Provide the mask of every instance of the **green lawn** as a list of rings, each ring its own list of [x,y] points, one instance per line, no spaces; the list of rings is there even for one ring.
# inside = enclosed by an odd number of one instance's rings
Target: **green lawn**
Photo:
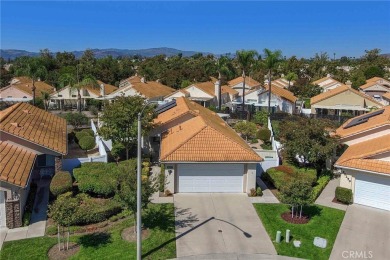
[[[144,259],[161,259],[176,258],[176,252],[174,216],[173,204],[161,204],[157,205],[151,205],[149,210],[144,213],[144,225],[150,228],[151,232],[147,239],[143,240],[142,249]],[[71,237],[71,241],[76,242],[81,246],[80,251],[70,259],[136,259],[136,242],[131,243],[121,239],[121,232],[124,228],[132,226],[134,222],[131,218],[115,225],[107,233],[102,233],[83,235],[75,235]],[[52,246],[56,244],[56,238],[48,237],[37,238],[8,242],[4,244],[0,255],[0,259],[32,259],[47,259],[47,252]]]
[[[274,242],[274,245],[279,255],[283,255],[308,259],[329,259],[330,254],[340,226],[344,217],[345,212],[340,210],[330,208],[316,205],[307,208],[307,212],[311,213],[312,217],[308,224],[291,224],[286,222],[281,218],[281,214],[289,210],[289,206],[282,204],[253,204],[264,226],[272,241],[274,241],[278,230],[282,232],[282,239],[284,240],[286,230],[289,229],[291,235],[290,244],[284,241],[279,244]],[[324,250],[313,245],[313,239],[317,236],[327,239],[327,246]],[[300,248],[295,248],[292,242],[294,240],[300,240],[302,243]]]

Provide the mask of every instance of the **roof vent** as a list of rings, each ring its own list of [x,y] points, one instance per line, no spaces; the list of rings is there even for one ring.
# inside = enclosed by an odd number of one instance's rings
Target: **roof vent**
[[[21,127],[19,123],[15,122],[12,122],[11,125],[15,127]]]
[[[26,109],[22,111],[27,114],[31,114],[32,113],[28,110]]]

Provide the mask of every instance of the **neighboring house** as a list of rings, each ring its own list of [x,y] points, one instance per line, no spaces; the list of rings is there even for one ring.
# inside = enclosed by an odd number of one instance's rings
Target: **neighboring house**
[[[367,95],[371,96],[371,97],[385,105],[389,104],[388,103],[387,100],[383,100],[383,95],[387,93],[390,93],[390,81],[384,79],[379,77],[373,77],[375,78],[368,79],[365,84],[359,87],[359,90]]]
[[[55,92],[50,95],[50,101],[51,99],[50,107],[54,106],[58,109],[63,109],[68,107],[73,108],[77,108],[78,102],[78,93],[77,89],[67,86]],[[80,90],[82,108],[85,109],[87,105],[87,99],[104,99],[108,95],[118,89],[118,88],[112,85],[103,82],[99,80],[97,80],[98,87],[86,86]]]
[[[342,83],[332,78],[330,74],[329,74],[325,77],[320,79],[313,82],[311,83],[314,85],[318,85],[322,90],[322,92],[326,92],[328,91],[336,88],[343,85]]]
[[[328,115],[336,115],[341,116],[346,114],[356,116],[367,112],[373,109],[377,108],[381,108],[383,105],[371,97],[352,88],[346,85],[343,85],[336,88],[322,93],[316,96],[311,98],[311,114]]]
[[[133,76],[129,78],[121,81],[119,85],[119,89],[104,97],[109,100],[112,100],[120,96],[137,96],[135,95],[141,96],[151,101],[163,101],[165,96],[166,96],[176,91],[174,89],[164,85],[157,81],[146,81],[145,79],[138,76]]]
[[[10,85],[0,89],[0,101],[9,102],[27,102],[33,100],[32,87],[32,79],[28,77],[16,77],[11,80]],[[48,84],[42,81],[38,80],[34,84],[36,88],[35,92],[36,98],[40,98],[42,96],[42,92],[46,92],[46,93],[50,94],[54,92],[55,88]]]
[[[62,166],[62,156],[67,154],[67,127],[66,120],[27,103],[18,103],[0,112],[0,218],[0,227],[16,228],[21,226],[25,206],[31,183],[34,179],[38,179],[45,175],[52,175],[57,171],[61,170]]]
[[[191,100],[196,102],[205,107],[216,106],[218,105],[219,81],[210,81],[204,82],[195,83],[183,89],[174,92],[164,97],[164,100],[169,101],[178,97],[186,97]],[[222,105],[232,101],[232,100],[238,96],[238,92],[228,86],[224,85],[225,86],[221,86],[221,93]]]
[[[284,77],[283,79],[283,74],[282,77],[282,78],[277,79],[272,81],[273,84],[281,88],[289,88],[289,84],[288,79],[287,81]],[[291,81],[290,84],[290,86],[293,86],[294,85],[294,81]],[[267,81],[268,83],[268,80]]]
[[[388,92],[382,95],[382,103],[387,106],[388,105],[390,105],[390,92]]]
[[[350,146],[347,149],[337,161],[334,166],[341,170],[340,186],[351,189],[353,193],[353,202],[355,203],[386,210],[390,210],[390,122],[389,115],[390,107],[380,110],[361,116],[351,119],[341,126],[336,132],[341,138],[341,142]]]
[[[243,86],[243,81],[244,81],[243,77],[237,77],[237,78],[230,80],[226,85],[233,89],[237,91],[239,96],[242,96]],[[245,92],[252,90],[252,89],[261,87],[261,83],[260,83],[257,81],[248,76],[246,76],[245,81]]]
[[[286,89],[280,87],[272,81],[271,92],[271,104],[270,104],[272,112],[273,113],[282,111],[291,114],[295,113],[295,107],[297,99],[294,94]],[[258,89],[254,89],[250,91],[245,94],[245,103],[249,111],[268,110],[269,91],[268,93],[269,86],[266,83],[264,86]],[[238,105],[242,103],[242,96],[241,96],[234,100],[233,104]]]
[[[247,193],[256,188],[256,166],[262,159],[247,143],[214,112],[186,98],[177,98],[175,105],[159,114],[155,121],[158,126],[153,135],[161,136],[160,151],[160,161],[165,164],[165,175],[166,179],[165,190],[175,193],[227,192]]]

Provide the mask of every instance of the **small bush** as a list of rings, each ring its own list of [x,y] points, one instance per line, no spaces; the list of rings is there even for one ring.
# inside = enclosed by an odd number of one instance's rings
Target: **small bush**
[[[297,178],[303,179],[312,184],[316,182],[317,178],[315,169],[303,168],[297,168],[292,166],[282,165],[281,166],[275,167],[269,169],[264,173],[263,174],[263,179],[270,181],[279,191],[283,185],[288,182]]]
[[[258,140],[256,139],[251,139],[250,142],[252,144],[254,144],[258,142]]]
[[[262,111],[258,111],[253,115],[252,120],[255,124],[258,124],[263,126],[267,126],[268,120],[268,112],[264,110],[260,110]]]
[[[259,196],[263,196],[263,193],[261,188],[259,187],[257,187],[256,191],[256,195]]]
[[[311,198],[311,200],[314,204],[315,201],[326,186],[330,180],[330,177],[327,175],[322,175],[317,181],[317,185],[313,187]]]
[[[159,175],[158,182],[159,180],[159,190],[160,192],[164,192],[165,182],[165,173],[163,172],[162,171]]]
[[[256,190],[257,189],[254,188],[250,189],[250,193],[249,196],[252,197],[256,197],[257,193],[256,195]]]
[[[95,106],[92,105],[88,107],[88,109],[91,113],[92,115],[97,116],[99,112],[98,108]]]
[[[50,190],[51,194],[55,197],[59,196],[59,195],[67,192],[72,191],[72,183],[73,183],[71,174],[69,172],[65,171],[60,171],[55,174],[50,184]]]
[[[265,142],[261,145],[262,149],[267,150],[272,150],[272,146],[271,142],[267,141]]]
[[[264,142],[269,141],[271,136],[271,131],[269,129],[263,128],[261,129],[257,132],[257,138],[263,141]]]
[[[86,136],[90,136],[91,135],[86,132],[80,131],[79,132],[75,132],[75,135],[77,143],[79,143],[79,142],[82,138]]]
[[[166,189],[168,190],[165,190],[164,194],[166,195],[164,196],[172,196],[173,194],[170,190]]]
[[[79,140],[79,144],[80,148],[86,151],[93,149],[96,146],[95,139],[94,137],[87,135],[88,136],[84,136],[80,139]]]
[[[30,220],[32,213],[31,211],[25,211],[23,215],[22,224],[23,227],[29,226],[30,222]]]
[[[351,204],[353,201],[353,197],[352,190],[347,188],[341,187],[337,187],[335,193],[336,199],[341,202],[345,204]]]
[[[93,130],[91,129],[84,129],[80,132],[88,133],[87,134],[93,137],[95,136],[95,134]]]

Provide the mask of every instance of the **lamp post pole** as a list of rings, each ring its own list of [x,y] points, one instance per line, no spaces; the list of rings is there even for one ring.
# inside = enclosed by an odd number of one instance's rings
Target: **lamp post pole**
[[[142,247],[141,226],[141,175],[141,115],[142,111],[138,113],[138,135],[137,156],[137,212],[136,216],[137,220],[137,225],[136,230],[137,234],[137,260],[141,260],[142,252]]]

